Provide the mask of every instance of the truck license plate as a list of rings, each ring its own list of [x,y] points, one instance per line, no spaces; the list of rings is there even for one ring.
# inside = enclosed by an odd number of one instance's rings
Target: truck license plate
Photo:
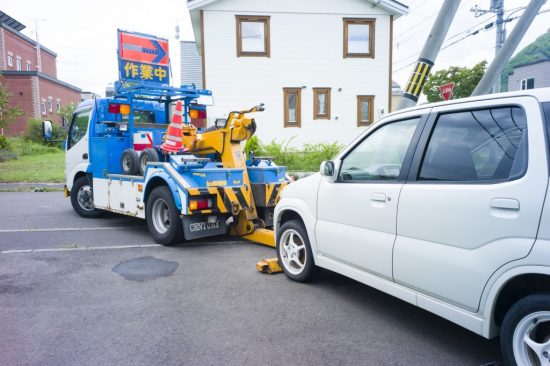
[[[194,215],[183,217],[184,236],[186,240],[190,240],[205,237],[225,234],[227,230],[225,219],[223,216],[211,215]]]

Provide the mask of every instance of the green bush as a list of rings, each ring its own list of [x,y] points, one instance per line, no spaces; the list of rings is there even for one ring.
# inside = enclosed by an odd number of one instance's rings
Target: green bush
[[[1,135],[0,136],[0,150],[11,150],[11,146],[8,140],[5,136]]]
[[[304,144],[303,148],[299,149],[291,145],[293,138],[279,142],[272,140],[269,144],[264,144],[255,136],[249,140],[245,146],[245,150],[247,154],[251,151],[254,151],[255,156],[261,156],[272,157],[276,164],[282,166],[286,166],[289,171],[318,171],[320,165],[322,161],[329,160],[333,158],[344,146],[337,143]]]
[[[26,156],[44,154],[59,152],[59,148],[51,146],[47,146],[39,143],[33,142],[21,137],[9,138],[9,142],[12,147],[12,151],[19,156]]]
[[[25,138],[27,141],[31,141],[35,143],[55,147],[59,147],[61,143],[57,142],[48,142],[44,140],[42,128],[42,121],[35,119],[30,119],[28,123],[28,129]],[[66,139],[67,132],[63,128],[56,124],[52,122],[53,128],[52,135],[54,140],[61,140]]]

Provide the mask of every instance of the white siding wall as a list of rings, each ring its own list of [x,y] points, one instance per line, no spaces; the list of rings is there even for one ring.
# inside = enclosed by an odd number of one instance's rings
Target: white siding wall
[[[534,78],[534,87],[537,88],[550,87],[550,61],[546,61],[530,65],[523,66],[515,68],[512,74],[508,76],[508,91],[514,91],[521,90],[521,81],[525,79]]]
[[[209,118],[226,117],[229,111],[247,108],[261,102],[265,103],[266,111],[255,116],[258,126],[257,134],[262,141],[287,140],[295,136],[292,144],[300,146],[305,142],[333,142],[348,143],[365,128],[357,128],[357,95],[375,95],[375,120],[388,108],[389,66],[389,38],[390,16],[384,11],[373,7],[364,0],[335,1],[331,0],[277,0],[223,0],[204,8],[206,71],[206,87],[213,91],[216,106],[209,108]],[[236,14],[243,15],[270,15],[271,57],[236,57]],[[359,58],[343,58],[343,17],[363,17],[376,18],[375,59]],[[283,101],[283,87],[302,87],[301,128],[284,128]],[[313,120],[313,87],[331,87],[331,120]]]
[[[197,88],[202,88],[202,62],[201,57],[198,52],[195,42],[183,41],[180,42],[181,50],[181,84],[195,84]]]

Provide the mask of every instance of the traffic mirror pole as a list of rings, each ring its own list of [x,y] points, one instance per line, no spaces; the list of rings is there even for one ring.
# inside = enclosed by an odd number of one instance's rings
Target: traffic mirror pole
[[[410,76],[398,105],[397,110],[415,106],[423,87],[450,27],[460,4],[460,0],[445,0],[417,61]]]
[[[478,84],[472,94],[472,96],[487,94],[491,92],[493,85],[497,79],[501,77],[501,73],[526,32],[542,6],[546,3],[546,0],[531,0],[518,22],[506,40],[502,47]]]

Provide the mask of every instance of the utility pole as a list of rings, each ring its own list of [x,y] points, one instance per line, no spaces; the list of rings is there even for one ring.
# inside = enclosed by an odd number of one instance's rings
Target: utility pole
[[[540,9],[546,2],[546,0],[531,0],[517,24],[510,34],[510,35],[478,84],[472,94],[472,96],[479,95],[488,94],[491,90],[492,85],[499,79],[504,67],[509,60]]]
[[[407,108],[416,105],[419,96],[432,67],[454,18],[460,4],[460,0],[445,0],[440,10],[436,20],[433,26],[410,76],[396,110]]]
[[[502,47],[505,41],[504,14],[504,0],[491,0],[490,9],[486,10],[481,9],[476,5],[469,10],[475,13],[475,17],[478,17],[490,12],[495,13],[496,15],[496,19],[495,26],[496,30],[495,47],[495,58]],[[497,93],[500,92],[500,85],[501,81],[499,77],[493,85],[493,93]]]

